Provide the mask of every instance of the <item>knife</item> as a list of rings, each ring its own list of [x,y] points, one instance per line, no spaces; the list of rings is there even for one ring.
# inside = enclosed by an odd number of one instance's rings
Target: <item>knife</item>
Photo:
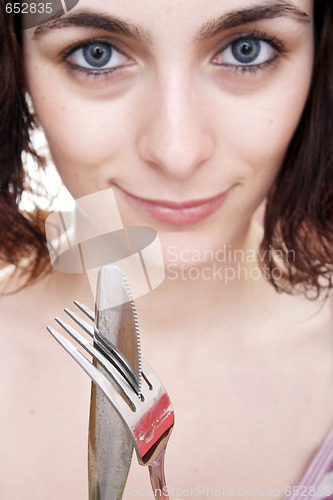
[[[119,268],[113,265],[108,265],[101,268],[98,276],[95,312],[94,337],[94,345],[105,353],[108,349],[116,354],[118,367],[121,366],[122,372],[137,393],[140,394],[141,380],[141,362],[140,343],[137,317],[135,307],[127,281]],[[88,452],[89,500],[121,500],[130,468],[133,451],[132,439],[128,431],[99,388],[92,384],[89,427]],[[101,366],[97,364],[98,369],[105,375],[119,393],[118,388]]]

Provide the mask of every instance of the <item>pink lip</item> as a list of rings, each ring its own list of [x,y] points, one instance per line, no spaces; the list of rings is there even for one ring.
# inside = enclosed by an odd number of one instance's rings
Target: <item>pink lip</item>
[[[180,203],[166,200],[148,200],[137,197],[123,190],[121,190],[131,204],[145,214],[161,222],[180,225],[198,222],[208,217],[216,211],[217,211],[227,196],[227,191],[222,193],[217,196],[208,199],[192,200]]]

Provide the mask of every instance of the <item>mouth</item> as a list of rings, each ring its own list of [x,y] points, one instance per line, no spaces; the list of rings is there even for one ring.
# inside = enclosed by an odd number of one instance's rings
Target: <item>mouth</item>
[[[227,197],[228,191],[223,192],[216,196],[205,199],[191,200],[183,202],[179,202],[167,200],[154,200],[141,198],[120,189],[123,194],[132,206],[146,215],[161,222],[178,225],[195,223],[207,218],[219,209],[222,204]]]

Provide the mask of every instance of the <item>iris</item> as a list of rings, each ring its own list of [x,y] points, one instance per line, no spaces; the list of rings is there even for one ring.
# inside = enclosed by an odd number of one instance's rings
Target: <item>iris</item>
[[[112,47],[106,43],[102,43],[94,43],[87,46],[83,48],[83,54],[85,59],[88,64],[96,68],[100,68],[106,65],[110,60],[112,56]]]
[[[253,63],[260,53],[261,48],[261,44],[259,40],[251,39],[244,39],[233,42],[231,49],[233,55],[241,64],[248,64]]]

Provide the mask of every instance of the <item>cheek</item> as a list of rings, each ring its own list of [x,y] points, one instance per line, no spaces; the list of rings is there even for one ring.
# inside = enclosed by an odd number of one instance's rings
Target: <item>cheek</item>
[[[132,111],[126,112],[126,103],[122,102],[121,106],[116,103],[102,100],[88,98],[69,91],[66,87],[56,84],[52,85],[52,80],[42,79],[36,74],[30,81],[30,91],[38,119],[45,132],[53,160],[63,181],[74,197],[80,196],[101,189],[99,169],[111,168],[115,159],[127,149],[123,146],[129,144],[128,118]]]
[[[274,88],[260,94],[251,96],[240,105],[235,103],[234,109],[239,111],[235,113],[230,109],[229,135],[226,141],[232,148],[239,160],[244,166],[244,173],[249,175],[256,174],[256,178],[264,179],[267,184],[272,183],[282,163],[291,140],[300,120],[308,94],[309,86],[306,81],[297,87],[297,81],[292,88],[289,79],[287,83],[282,82]]]
[[[236,188],[228,206],[231,220],[237,212],[240,220],[247,220],[267,195],[274,183],[302,114],[307,97],[311,78],[309,73],[305,78],[292,81],[284,76],[274,85],[270,86],[265,90],[245,96],[232,96],[220,103],[220,108],[225,112],[221,114],[219,134],[220,144],[221,171],[236,181]]]

